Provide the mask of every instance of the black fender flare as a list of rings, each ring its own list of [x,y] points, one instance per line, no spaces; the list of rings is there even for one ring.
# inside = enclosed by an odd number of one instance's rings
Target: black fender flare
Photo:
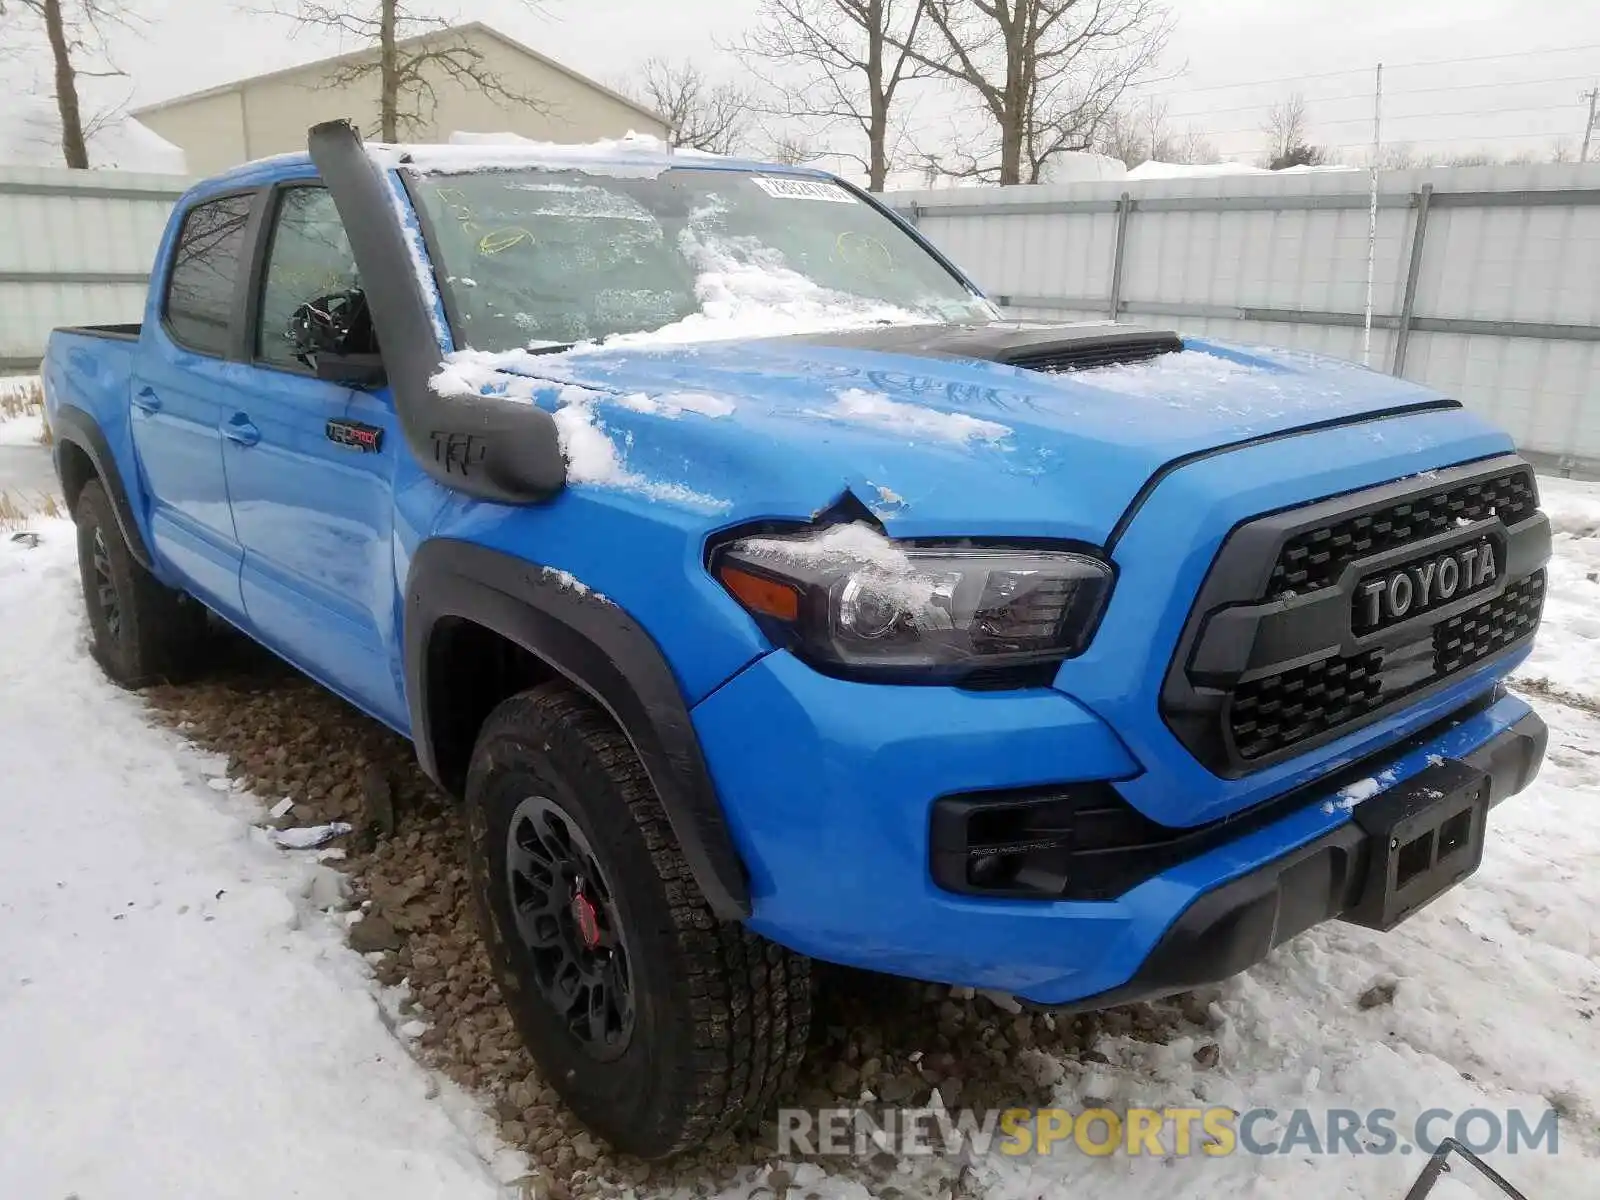
[[[441,779],[428,702],[429,643],[439,620],[452,617],[473,621],[525,649],[598,702],[628,737],[660,799],[687,862],[715,915],[728,921],[751,915],[748,878],[730,833],[685,702],[672,671],[655,641],[628,613],[608,600],[574,589],[540,566],[457,539],[435,538],[418,547],[407,576],[404,619],[404,671],[414,739],[421,767],[435,780]]]
[[[97,421],[86,411],[74,405],[62,404],[50,415],[50,424],[55,444],[52,458],[69,507],[76,497],[68,494],[68,485],[63,466],[63,448],[70,444],[85,454],[109,496],[121,534],[132,556],[144,569],[153,571],[153,560],[136,519],[114,455]]]

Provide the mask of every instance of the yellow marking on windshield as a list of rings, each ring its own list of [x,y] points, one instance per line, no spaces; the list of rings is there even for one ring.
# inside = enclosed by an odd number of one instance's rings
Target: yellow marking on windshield
[[[489,232],[481,237],[478,243],[478,252],[480,256],[493,256],[524,242],[531,243],[535,240],[528,230],[519,227],[507,227]]]

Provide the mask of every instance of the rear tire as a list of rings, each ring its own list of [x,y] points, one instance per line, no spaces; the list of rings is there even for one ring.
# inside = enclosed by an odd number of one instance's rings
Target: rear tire
[[[124,687],[137,688],[153,682],[179,679],[191,673],[201,654],[207,634],[205,610],[198,602],[163,585],[133,558],[122,535],[109,498],[99,480],[89,480],[80,491],[74,511],[80,572],[95,657],[110,677]]]
[[[758,1117],[790,1085],[805,1049],[811,1010],[810,961],[712,914],[672,834],[665,812],[628,740],[593,702],[566,686],[551,684],[512,697],[495,708],[480,732],[465,785],[469,859],[485,942],[505,998],[543,1077],[587,1125],[619,1150],[653,1160],[686,1150],[719,1133]]]

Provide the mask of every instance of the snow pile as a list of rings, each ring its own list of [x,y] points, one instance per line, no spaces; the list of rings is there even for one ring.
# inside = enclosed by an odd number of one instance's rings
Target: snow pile
[[[1203,164],[1177,164],[1151,160],[1129,170],[1126,177],[1130,181],[1177,179],[1202,179],[1249,175],[1254,176],[1356,171],[1363,168],[1340,164],[1298,165],[1274,171],[1254,165],[1234,162],[1222,162]]]
[[[649,397],[619,398],[573,384],[559,385],[558,404],[553,414],[567,466],[567,483],[614,488],[705,511],[722,511],[729,502],[699,492],[682,484],[649,480],[626,467],[622,452],[606,431],[595,410],[602,401],[616,402],[635,411],[648,411]],[[487,395],[533,403],[536,395],[558,385],[547,378],[533,378],[517,373],[517,368],[545,370],[546,358],[523,351],[500,353],[467,350],[450,353],[429,384],[436,394],[445,398]],[[692,393],[673,393],[661,399],[660,415],[672,417],[705,409],[708,416],[719,416],[717,398]]]
[[[833,525],[820,532],[800,537],[761,537],[745,539],[740,543],[742,549],[772,561],[792,565],[828,568],[869,566],[887,575],[908,575],[914,573],[913,563],[902,547],[868,524],[855,522]]]
[[[6,829],[0,865],[0,1072],[0,1195],[8,1197],[268,1197],[498,1200],[526,1160],[499,1147],[486,1114],[448,1082],[419,1066],[387,1030],[368,968],[320,906],[338,902],[337,876],[310,856],[284,854],[257,825],[264,815],[250,797],[206,786],[227,764],[150,727],[141,700],[110,685],[86,652],[73,527],[64,521],[37,522],[38,548],[0,539],[0,817]]]
[[[686,412],[714,418],[729,416],[736,410],[734,402],[723,397],[706,393],[690,392],[672,392],[653,397],[642,393],[633,393],[619,397],[616,403],[635,411],[660,415],[674,420]]]
[[[1539,476],[1541,506],[1551,519],[1554,556],[1547,570],[1547,588],[1541,629],[1533,653],[1518,671],[1518,678],[1544,682],[1560,693],[1600,705],[1600,483]]]
[[[927,324],[930,316],[879,301],[829,289],[784,264],[781,253],[748,239],[725,237],[695,229],[693,222],[679,234],[679,249],[696,271],[695,290],[699,311],[658,329],[612,336],[576,350],[657,345],[713,340],[780,337],[869,326]]]
[[[920,569],[910,553],[868,524],[858,522],[831,526],[822,531],[792,538],[762,537],[741,540],[740,550],[771,562],[820,570],[853,571],[861,586],[856,593],[859,602],[870,604],[889,603],[899,607],[914,624],[923,624],[933,613],[933,601],[949,585]]]
[[[950,413],[919,405],[893,401],[883,394],[852,388],[836,393],[835,402],[828,410],[807,410],[809,415],[906,435],[910,440],[927,439],[965,445],[974,439],[994,443],[1013,432],[1005,425],[959,413]]]
[[[649,480],[627,468],[615,443],[606,433],[594,410],[600,394],[569,384],[561,391],[561,405],[554,414],[562,450],[568,465],[568,482],[614,488],[640,494],[652,499],[708,511],[718,511],[728,508],[728,502],[697,491],[683,484]]]
[[[273,830],[270,835],[275,844],[285,849],[304,850],[319,847],[333,839],[351,832],[353,827],[347,822],[333,822],[325,825],[295,827]]]
[[[1323,811],[1331,813],[1337,808],[1348,811],[1375,796],[1395,783],[1397,774],[1391,770],[1385,770],[1377,775],[1356,781],[1340,789],[1336,800],[1324,802]]]
[[[1197,349],[1190,348],[1177,352],[1166,353],[1145,361],[1092,368],[1076,372],[1072,377],[1076,382],[1120,394],[1162,400],[1171,408],[1186,408],[1198,404],[1209,404],[1224,412],[1237,402],[1233,389],[1241,380],[1262,374],[1262,368]]]
[[[557,568],[545,567],[540,570],[543,577],[580,596],[585,596],[593,594],[600,598],[604,599],[569,572]]]
[[[85,136],[90,167],[160,174],[188,175],[185,152],[134,119],[125,117],[94,128]],[[61,144],[60,118],[52,99],[47,96],[22,96],[8,95],[5,117],[0,117],[0,166],[65,167]]]
[[[1212,178],[1245,175],[1262,175],[1271,173],[1267,169],[1243,163],[1223,162],[1204,164],[1180,164],[1149,160],[1129,170],[1125,178],[1130,181],[1177,179]]]

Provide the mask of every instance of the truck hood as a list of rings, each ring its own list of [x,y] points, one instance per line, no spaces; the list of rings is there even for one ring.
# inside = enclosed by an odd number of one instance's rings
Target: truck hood
[[[506,370],[550,381],[556,390],[533,398],[547,407],[582,406],[591,426],[608,434],[625,461],[622,477],[651,486],[657,498],[698,497],[720,514],[718,523],[762,517],[808,517],[850,490],[901,536],[959,533],[1067,537],[1100,544],[1147,482],[1170,463],[1234,444],[1430,406],[1455,406],[1424,388],[1353,365],[1292,351],[1239,347],[1106,325],[1048,327],[1007,322],[984,327],[900,327],[825,335],[673,345],[611,345],[550,356],[522,355]],[[1047,371],[996,360],[1038,361],[1037,347],[1081,342],[1091,366]]]

